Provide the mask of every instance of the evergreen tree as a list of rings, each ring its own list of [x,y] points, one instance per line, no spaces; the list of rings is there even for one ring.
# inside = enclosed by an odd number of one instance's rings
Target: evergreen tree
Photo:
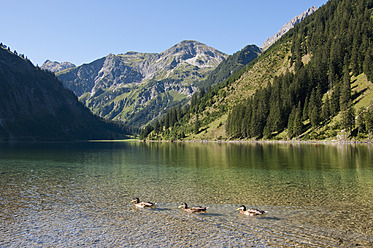
[[[335,85],[333,88],[331,99],[330,106],[330,111],[332,116],[336,116],[338,113],[340,109],[340,104],[339,106],[340,98],[340,94],[339,85]]]
[[[302,114],[301,107],[301,103],[299,102],[297,107],[296,110],[293,125],[293,130],[294,136],[298,136],[297,137],[302,133],[303,124],[301,118]]]
[[[305,99],[303,110],[302,115],[302,120],[304,121],[308,119],[309,118],[308,111],[308,104],[309,100],[308,95]]]
[[[365,123],[368,133],[368,139],[371,139],[371,135],[373,131],[373,108],[372,104],[367,112],[366,111],[365,119],[366,125]]]
[[[288,137],[291,138],[293,137],[295,132],[294,131],[294,122],[296,113],[296,109],[294,106],[289,116],[288,121]]]
[[[366,113],[364,108],[360,108],[357,115],[356,124],[358,128],[358,134],[359,134],[365,130],[365,126],[366,122],[365,117]]]
[[[330,102],[329,97],[327,94],[325,102],[322,107],[322,112],[321,117],[323,122],[324,122],[330,118],[331,114],[330,107]]]
[[[151,125],[147,125],[146,127],[141,130],[139,138],[141,140],[145,140],[148,136],[153,130],[153,127]]]
[[[164,126],[166,130],[170,127],[169,123],[170,125],[170,111],[168,111],[165,117],[164,122]]]
[[[314,129],[317,128],[320,122],[320,113],[318,108],[317,107],[313,107],[315,108],[312,108],[312,110],[310,118],[311,124]]]
[[[156,119],[154,125],[154,132],[158,134],[161,130],[160,121],[159,123],[158,119]]]
[[[346,55],[344,60],[345,62],[344,69],[343,80],[341,88],[340,97],[340,109],[343,111],[345,111],[348,107],[351,100],[351,94],[350,77],[348,67],[348,60]]]
[[[320,101],[321,100],[317,99],[317,95],[315,89],[313,89],[311,93],[311,95],[310,100],[308,105],[309,111],[309,116],[311,123],[312,127],[315,128],[319,125],[320,121]]]
[[[369,81],[373,82],[373,50],[371,47],[370,49],[367,53],[365,57],[364,62],[363,69],[364,67],[364,73],[366,74]]]
[[[344,128],[346,132],[346,139],[348,135],[349,135],[355,124],[355,115],[353,107],[351,105],[351,100],[348,105],[347,109],[343,110],[342,113],[341,122],[342,128]]]
[[[194,133],[197,134],[199,133],[200,124],[198,114],[197,112],[196,117],[194,128]]]

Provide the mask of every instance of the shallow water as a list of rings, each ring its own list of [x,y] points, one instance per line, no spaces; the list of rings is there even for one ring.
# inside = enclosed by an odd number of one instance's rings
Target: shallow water
[[[33,246],[88,246],[92,247],[137,246],[212,246],[216,247],[253,246],[259,247],[280,246],[331,247],[373,246],[373,145],[246,144],[156,143],[125,143],[104,143],[13,145],[0,147],[0,246],[6,247]],[[182,202],[208,206],[208,211],[203,214],[188,214],[177,208]],[[265,210],[267,214],[260,216],[242,216],[235,209],[242,204]],[[157,209],[135,209],[130,203],[134,196],[143,200],[157,202]]]

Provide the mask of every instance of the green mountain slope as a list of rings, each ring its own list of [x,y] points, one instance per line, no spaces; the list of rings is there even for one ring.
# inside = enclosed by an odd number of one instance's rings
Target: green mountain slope
[[[373,4],[371,0],[332,0],[297,25],[259,57],[226,80],[214,87],[208,92],[203,92],[193,97],[189,107],[168,115],[170,117],[175,116],[171,126],[164,123],[171,122],[166,118],[159,121],[160,128],[151,127],[142,135],[152,139],[174,139],[178,138],[195,139],[343,139],[367,138],[373,130],[372,84],[373,76],[373,17],[372,10]]]
[[[153,53],[143,53],[129,52],[125,54],[115,55],[111,54],[91,63],[57,73],[58,77],[66,87],[74,91],[81,101],[96,114],[107,119],[118,120],[131,125],[141,126],[160,116],[173,106],[187,101],[198,88],[199,83],[207,78],[208,74],[218,66],[228,56],[223,53],[202,43],[194,41],[183,41],[159,54]]]
[[[57,79],[53,73],[36,68],[27,60],[1,47],[0,50],[0,142],[19,141],[45,141],[68,140],[103,139],[116,138],[123,138],[126,131],[113,123],[107,123],[92,114],[87,108],[82,105],[71,91],[64,88],[61,82]]]
[[[204,82],[202,82],[201,86],[206,88],[213,85],[220,83],[227,79],[227,78],[241,69],[256,58],[261,54],[261,50],[255,45],[248,45],[243,49],[230,56],[225,60],[218,65],[217,68],[212,71]]]

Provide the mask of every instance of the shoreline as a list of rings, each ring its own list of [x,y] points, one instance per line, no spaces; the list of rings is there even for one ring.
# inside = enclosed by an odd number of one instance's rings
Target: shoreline
[[[373,144],[373,140],[371,141],[367,140],[363,141],[354,141],[348,140],[350,141],[336,140],[306,140],[308,141],[300,140],[138,140],[138,142],[150,143],[154,142],[155,143],[220,143],[243,144],[296,144]]]

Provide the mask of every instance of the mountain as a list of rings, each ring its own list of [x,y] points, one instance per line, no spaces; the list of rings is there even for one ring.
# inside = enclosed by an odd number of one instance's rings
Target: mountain
[[[186,108],[169,110],[164,117],[141,131],[141,138],[148,139],[225,140],[335,140],[339,141],[352,140],[371,141],[373,130],[373,29],[372,21],[373,0],[331,0],[289,31],[274,44],[257,58],[232,75],[226,80],[213,86],[210,90],[197,92],[192,96],[190,104]]]
[[[57,73],[57,77],[62,81],[65,87],[72,90],[86,106],[99,116],[114,120],[119,120],[125,123],[138,126],[144,125],[164,113],[173,106],[188,100],[197,89],[198,84],[207,78],[208,74],[227,58],[226,54],[199,42],[190,40],[181,42],[161,53],[145,53],[129,52],[117,55],[110,54],[105,57],[89,63]]]
[[[296,16],[283,26],[276,34],[269,38],[262,44],[260,48],[264,51],[266,50],[274,43],[278,40],[291,29],[295,27],[294,26],[301,22],[307,17],[316,11],[318,9],[314,6],[313,6],[308,9],[308,10],[297,16]]]
[[[69,62],[65,62],[61,63],[54,61],[46,60],[41,67],[41,69],[47,70],[55,73],[58,72],[68,69],[76,67],[75,65]]]
[[[249,45],[241,50],[230,56],[225,60],[220,63],[208,76],[206,80],[202,84],[202,86],[205,87],[211,86],[222,82],[230,76],[234,74],[256,58],[261,54],[261,50],[255,45]]]
[[[0,142],[19,141],[45,141],[68,140],[105,139],[123,137],[124,131],[118,126],[112,123],[107,123],[91,113],[88,108],[84,107],[78,100],[73,92],[64,88],[61,82],[57,79],[53,73],[34,67],[30,61],[0,46]]]

